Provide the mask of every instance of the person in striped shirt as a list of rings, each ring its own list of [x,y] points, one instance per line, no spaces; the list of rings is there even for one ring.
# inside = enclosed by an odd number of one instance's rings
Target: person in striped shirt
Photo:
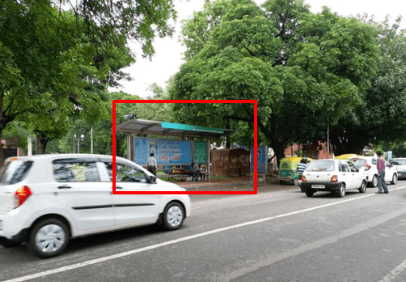
[[[303,174],[303,173],[307,166],[307,160],[308,162],[307,158],[303,157],[305,158],[302,158],[300,162],[297,166],[297,171],[299,175],[299,180]]]

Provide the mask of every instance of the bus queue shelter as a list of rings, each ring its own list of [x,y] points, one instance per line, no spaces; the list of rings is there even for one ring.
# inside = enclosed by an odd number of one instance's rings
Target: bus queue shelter
[[[147,137],[150,135],[159,136],[166,136],[188,138],[200,138],[207,141],[207,167],[208,179],[210,182],[210,156],[211,140],[217,140],[224,136],[227,136],[232,130],[191,125],[174,123],[136,119],[132,119],[116,126],[116,133],[120,132],[127,134],[127,159],[134,161],[133,156],[134,156],[135,148],[134,136]]]

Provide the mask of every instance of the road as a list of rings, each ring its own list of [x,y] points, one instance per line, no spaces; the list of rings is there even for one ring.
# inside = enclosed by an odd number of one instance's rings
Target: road
[[[146,227],[80,238],[71,241],[66,252],[59,257],[43,260],[28,253],[24,245],[14,248],[0,248],[0,281],[211,281],[335,281],[346,282],[365,281],[406,282],[406,181],[399,181],[397,185],[390,185],[390,194],[374,194],[378,190],[370,187],[365,194],[350,192],[342,199],[329,193],[319,192],[309,199],[296,188],[287,186],[284,190],[260,193],[256,195],[192,195],[192,216],[186,220],[182,229],[172,232],[164,232],[154,227]]]

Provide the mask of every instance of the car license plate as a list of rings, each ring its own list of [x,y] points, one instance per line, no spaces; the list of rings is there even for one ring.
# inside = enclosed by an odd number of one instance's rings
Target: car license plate
[[[310,187],[315,188],[325,188],[325,185],[313,185]]]

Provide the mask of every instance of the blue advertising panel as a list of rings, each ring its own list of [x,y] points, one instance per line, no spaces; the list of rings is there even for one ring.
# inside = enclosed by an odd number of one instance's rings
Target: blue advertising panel
[[[254,152],[254,147],[251,148],[251,167],[251,172],[254,172],[254,157],[258,158],[257,159],[257,172],[259,173],[263,173],[265,172],[266,156],[266,151],[264,146],[260,147],[261,146],[257,146],[257,154],[253,153],[252,152]]]
[[[168,140],[162,139],[134,138],[135,145],[134,160],[137,164],[143,165],[147,165],[147,160],[150,155],[150,153],[154,153],[158,165],[172,165],[191,164],[192,160],[191,141]]]

